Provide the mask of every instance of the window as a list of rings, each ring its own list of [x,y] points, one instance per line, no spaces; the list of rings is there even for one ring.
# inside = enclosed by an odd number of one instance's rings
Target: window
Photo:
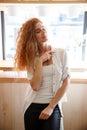
[[[1,26],[0,27],[0,59],[2,59],[2,30]],[[1,25],[1,11],[0,12],[0,25]]]
[[[60,47],[66,49],[67,52],[69,57],[70,65],[71,68],[87,68],[87,57],[86,59],[87,51],[87,36],[86,34],[87,32],[84,33],[84,28],[85,22],[84,17],[85,15],[84,6],[86,7],[87,5],[81,4],[39,4],[27,4],[25,5],[21,4],[20,6],[15,4],[16,5],[6,5],[6,9],[4,10],[5,28],[5,36],[4,34],[5,40],[5,59],[13,59],[16,47],[16,39],[18,30],[22,24],[23,22],[32,17],[37,17],[42,19],[46,25],[48,29],[49,39],[50,44],[51,44],[55,47]],[[87,29],[87,24],[86,27]]]

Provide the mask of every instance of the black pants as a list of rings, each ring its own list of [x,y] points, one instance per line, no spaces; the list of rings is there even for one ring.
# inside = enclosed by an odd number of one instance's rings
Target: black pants
[[[58,105],[56,106],[51,116],[46,120],[39,120],[39,116],[41,112],[44,108],[47,108],[45,107],[49,104],[42,104],[32,103],[28,108],[25,113],[24,116],[24,120],[25,130],[59,130],[60,128],[60,123],[61,115]]]

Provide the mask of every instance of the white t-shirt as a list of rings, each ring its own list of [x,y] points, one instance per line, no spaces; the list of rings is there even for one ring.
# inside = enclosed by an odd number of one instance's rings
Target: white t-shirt
[[[42,79],[45,79],[45,82],[42,83],[41,90],[37,91],[37,92],[32,90],[30,86],[29,87],[26,94],[25,98],[24,111],[26,110],[29,105],[33,102],[39,102],[46,103],[48,101],[44,99],[47,99],[49,97],[48,103],[52,98],[53,97],[54,97],[57,91],[61,86],[63,81],[66,77],[70,75],[70,73],[68,65],[67,53],[65,53],[67,52],[63,49],[58,48],[60,49],[55,49],[55,52],[53,56],[52,55],[53,66],[49,65],[48,66],[44,67],[43,68],[43,76],[44,78]],[[58,102],[59,108],[60,106],[61,114],[62,112],[61,104],[63,100],[63,103],[66,99],[66,95],[64,95],[62,99]],[[32,74],[28,72],[28,78],[31,79],[33,75],[34,74]],[[47,84],[48,81],[48,84],[50,88],[49,89],[47,85],[46,87]],[[46,90],[47,91],[47,95],[45,98]],[[40,100],[41,93],[42,95],[43,93],[43,95]],[[45,75],[46,77],[47,76],[47,81],[46,80]],[[46,75],[48,75],[48,73],[47,72],[49,72],[49,73],[49,76]],[[50,72],[49,71],[50,68],[51,71]],[[45,86],[46,88],[46,89],[44,88]],[[47,67],[47,69],[45,68]]]
[[[42,82],[40,88],[37,93],[37,95],[33,102],[36,103],[49,103],[52,99],[54,97],[53,94],[53,82],[54,68],[54,64],[50,64],[52,65],[43,66],[42,74],[43,72],[42,78]]]

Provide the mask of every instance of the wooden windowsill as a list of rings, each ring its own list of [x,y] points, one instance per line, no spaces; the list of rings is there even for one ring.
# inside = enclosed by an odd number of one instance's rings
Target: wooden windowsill
[[[13,61],[11,60],[0,60],[0,82],[5,83],[5,82],[8,83],[6,82],[11,83],[27,83],[28,82],[27,77],[27,75],[25,71],[22,71],[18,73],[17,71],[13,71],[14,69],[13,65]],[[75,69],[71,68],[71,83],[79,83],[77,84],[81,83],[79,84],[83,83],[81,84],[87,84],[87,68],[81,69],[82,68],[77,68]]]
[[[12,60],[0,60],[0,70],[7,71],[14,71],[15,70],[14,65],[14,61]],[[70,68],[71,72],[83,72],[87,71],[87,68]]]
[[[27,76],[26,72],[24,71],[19,72],[15,71],[1,71],[0,74],[0,83],[28,83]],[[72,72],[71,75],[71,83],[83,84],[87,84],[87,72]]]

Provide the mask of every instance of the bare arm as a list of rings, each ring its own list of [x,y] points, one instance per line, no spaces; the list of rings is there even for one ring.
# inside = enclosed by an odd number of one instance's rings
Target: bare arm
[[[55,96],[50,103],[49,106],[50,107],[54,109],[57,104],[61,98],[62,98],[66,91],[69,85],[70,79],[68,76],[67,78],[65,78],[62,85],[57,92]]]
[[[38,59],[35,70],[34,75],[30,81],[30,84],[33,90],[35,91],[39,90],[42,80],[42,63],[41,59]]]
[[[39,57],[37,61],[37,64],[36,65],[34,74],[31,80],[29,81],[31,86],[33,90],[38,91],[41,85],[42,79],[42,67],[44,62],[51,58],[51,57],[53,53],[52,52],[54,51],[48,51],[46,52]]]
[[[66,91],[69,85],[70,80],[68,76],[67,78],[65,78],[62,85],[58,90],[55,96],[54,97],[51,101],[49,105],[42,111],[39,117],[39,119],[48,119],[51,114],[52,114],[53,110],[61,98],[62,98]]]

